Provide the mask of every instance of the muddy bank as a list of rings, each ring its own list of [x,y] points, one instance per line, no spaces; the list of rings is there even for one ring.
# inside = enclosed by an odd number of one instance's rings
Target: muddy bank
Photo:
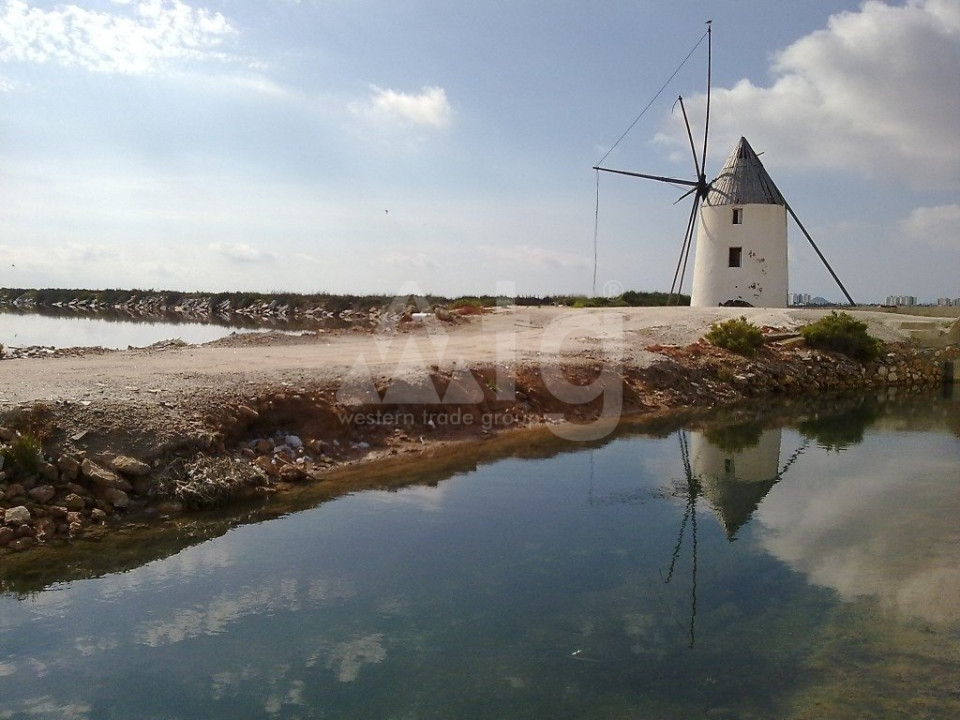
[[[344,393],[344,377],[306,382],[208,388],[208,392],[177,396],[176,401],[141,402],[142,397],[163,398],[163,388],[137,389],[134,402],[115,395],[103,401],[28,403],[0,414],[0,433],[4,462],[0,470],[0,554],[68,542],[133,522],[176,517],[199,509],[287,494],[300,487],[328,487],[333,495],[365,484],[361,477],[380,477],[369,468],[422,462],[447,448],[491,440],[507,431],[536,428],[554,437],[596,440],[609,436],[624,419],[655,419],[687,410],[745,406],[852,391],[933,388],[944,383],[945,368],[960,357],[958,348],[934,350],[901,343],[889,344],[879,360],[864,365],[843,356],[802,347],[790,333],[769,332],[768,342],[755,357],[746,358],[700,342],[682,346],[648,345],[645,352],[659,358],[650,364],[623,362],[614,365],[590,357],[554,358],[549,362],[434,369],[420,377],[379,377],[361,392]],[[365,468],[348,482],[336,474],[353,465]]]

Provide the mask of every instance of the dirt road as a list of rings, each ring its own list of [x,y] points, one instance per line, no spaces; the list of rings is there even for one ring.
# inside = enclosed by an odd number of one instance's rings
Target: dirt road
[[[552,362],[612,361],[644,368],[657,356],[645,348],[655,345],[688,344],[703,336],[713,322],[744,314],[753,323],[789,331],[823,316],[828,311],[814,310],[731,308],[702,309],[680,308],[629,308],[572,310],[565,308],[511,308],[472,318],[458,324],[441,323],[432,317],[400,327],[383,326],[372,334],[346,332],[297,336],[236,336],[206,345],[132,350],[78,357],[0,361],[0,408],[26,403],[85,402],[138,403],[145,399],[175,403],[206,396],[211,402],[223,395],[231,396],[283,384],[331,384],[354,372],[368,372],[375,378],[416,377],[436,366],[445,371],[456,366],[548,364]],[[859,311],[855,315],[869,324],[870,332],[884,341],[905,340],[910,334],[900,327],[913,321],[945,329],[954,321]]]

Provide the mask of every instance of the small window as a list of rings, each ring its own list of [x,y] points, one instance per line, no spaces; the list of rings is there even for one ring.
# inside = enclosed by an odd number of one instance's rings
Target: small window
[[[742,247],[729,247],[729,254],[728,267],[742,267]]]
[[[743,208],[733,208],[732,223],[736,225],[742,224],[743,220]]]

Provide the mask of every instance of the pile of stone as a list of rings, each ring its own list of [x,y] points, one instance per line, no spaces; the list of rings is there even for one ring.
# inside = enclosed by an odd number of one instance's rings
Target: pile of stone
[[[78,357],[90,354],[100,355],[113,351],[100,347],[93,347],[57,348],[50,346],[28,346],[24,347],[5,347],[0,350],[0,359],[19,359],[28,358],[32,359],[45,358]]]
[[[54,462],[38,459],[34,473],[13,465],[10,453],[4,453],[0,462],[0,549],[21,550],[57,539],[75,538],[92,525],[102,524],[110,516],[128,509],[149,492],[151,466],[137,459],[125,456],[105,457],[98,462],[81,454],[75,456],[63,454]],[[13,442],[17,440],[17,433],[0,427],[0,439]]]

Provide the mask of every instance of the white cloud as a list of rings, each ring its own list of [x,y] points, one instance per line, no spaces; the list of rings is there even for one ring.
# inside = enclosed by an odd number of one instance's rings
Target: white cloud
[[[435,259],[436,253],[420,251],[415,250],[413,251],[392,251],[385,253],[382,257],[382,262],[388,265],[404,269],[425,270],[435,270],[441,266]]]
[[[479,254],[496,261],[498,264],[507,263],[519,272],[522,268],[537,267],[584,269],[592,267],[592,260],[581,254],[540,247],[524,245],[515,245],[511,246],[487,246],[478,248]]]
[[[960,204],[940,205],[942,206],[915,208],[907,219],[903,221],[902,229],[907,238],[915,242],[942,247],[949,247],[960,250]]]
[[[916,186],[929,187],[960,181],[960,137],[955,130],[960,111],[960,7],[954,0],[911,0],[901,7],[870,0],[856,12],[845,12],[830,17],[826,29],[805,36],[777,54],[772,64],[773,84],[763,88],[747,80],[713,91],[711,146],[725,152],[744,134],[757,150],[775,149],[778,163],[804,167],[852,169],[866,176],[892,174]],[[679,131],[671,134],[671,145],[681,149],[687,142]],[[690,101],[699,105],[702,118],[703,97]]]
[[[407,93],[371,86],[372,95],[366,106],[354,107],[355,110],[377,117],[403,120],[418,125],[439,128],[446,128],[451,124],[453,111],[443,88],[432,86],[424,86],[419,94]]]
[[[227,244],[229,243],[213,243],[208,246],[210,250],[232,261],[245,263],[264,262],[270,262],[274,261],[279,257],[275,253],[251,246],[245,243]]]
[[[235,30],[221,13],[191,6],[179,0],[113,1],[116,6],[113,12],[91,10],[75,5],[60,5],[51,10],[32,7],[22,0],[8,0],[0,6],[0,61],[58,65],[66,67],[77,67],[94,72],[140,74],[156,71],[166,62],[228,57],[218,50],[226,39],[235,34]]]

